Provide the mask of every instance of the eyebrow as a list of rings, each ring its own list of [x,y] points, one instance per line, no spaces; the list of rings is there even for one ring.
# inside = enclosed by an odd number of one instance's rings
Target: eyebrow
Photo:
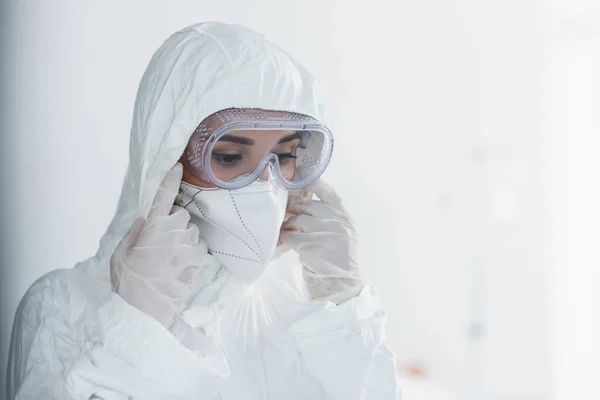
[[[248,138],[231,135],[225,135],[218,140],[221,141],[235,143],[246,145],[254,145],[254,140]]]
[[[235,143],[244,145],[248,145],[250,146],[255,144],[255,141],[252,139],[228,134],[220,138],[218,141]],[[287,136],[281,139],[278,143],[284,143],[292,141],[298,139],[302,139],[302,133],[298,131],[293,134]]]
[[[281,139],[278,143],[283,143],[292,141],[298,139],[302,139],[302,132],[298,131],[294,132],[296,133],[287,136]]]

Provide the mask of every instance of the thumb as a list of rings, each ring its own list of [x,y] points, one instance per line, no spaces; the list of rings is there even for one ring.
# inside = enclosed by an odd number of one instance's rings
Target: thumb
[[[145,225],[145,218],[139,216],[132,224],[131,228],[125,236],[122,245],[127,249],[132,248],[136,243]]]

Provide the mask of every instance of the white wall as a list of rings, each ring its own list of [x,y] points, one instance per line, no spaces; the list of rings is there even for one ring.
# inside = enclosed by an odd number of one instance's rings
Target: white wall
[[[135,93],[142,73],[153,52],[168,35],[189,24],[209,20],[241,23],[264,33],[304,63],[319,80],[329,102],[329,120],[337,140],[334,159],[326,177],[336,185],[356,219],[361,236],[364,275],[378,286],[388,314],[388,340],[401,363],[421,362],[430,377],[466,399],[552,399],[554,394],[549,263],[544,240],[544,141],[547,116],[544,102],[547,82],[543,78],[552,49],[548,44],[563,32],[553,26],[553,12],[561,1],[424,0],[417,2],[359,1],[126,1],[24,0],[14,3],[14,37],[11,55],[15,86],[14,122],[17,134],[6,139],[11,148],[7,201],[14,206],[6,230],[11,232],[10,247],[14,250],[3,290],[9,317],[2,321],[4,366],[7,346],[6,335],[19,298],[36,277],[54,268],[68,268],[92,254],[114,211],[127,161],[128,134]]]
[[[579,398],[600,398],[600,389],[597,383],[600,355],[600,293],[597,288],[600,280],[600,177],[600,1],[579,1],[555,0],[549,13],[554,35],[543,76],[547,91],[545,102],[547,130],[548,135],[544,147],[548,169],[546,181],[548,200],[545,211],[548,223],[548,253],[552,263],[553,322],[556,334],[553,360],[556,367],[557,400],[567,400]]]

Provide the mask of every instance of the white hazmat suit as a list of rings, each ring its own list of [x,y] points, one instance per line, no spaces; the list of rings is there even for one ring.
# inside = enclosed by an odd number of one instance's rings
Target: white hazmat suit
[[[377,292],[367,284],[354,297],[338,302],[317,299],[308,292],[296,253],[288,252],[269,264],[259,278],[249,284],[239,280],[213,256],[206,257],[185,310],[185,322],[176,322],[170,330],[111,290],[109,259],[138,216],[147,216],[161,181],[176,163],[198,123],[215,112],[232,107],[246,107],[297,112],[323,121],[323,106],[315,81],[294,59],[250,29],[219,23],[203,23],[186,28],[170,37],[154,55],[142,79],[136,99],[130,145],[130,161],[116,213],[95,255],[72,268],[53,271],[34,282],[19,305],[13,329],[8,374],[8,398],[40,400],[97,399],[182,399],[258,400],[263,399],[399,399],[394,356],[384,343],[384,314],[379,308]]]

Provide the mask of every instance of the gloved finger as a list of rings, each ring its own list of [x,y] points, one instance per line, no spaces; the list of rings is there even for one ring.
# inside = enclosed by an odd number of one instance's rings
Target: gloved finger
[[[188,294],[190,289],[190,284],[177,280],[176,276],[169,275],[165,275],[154,281],[152,286],[155,291],[160,295],[172,300],[176,300],[185,298]]]
[[[161,231],[148,238],[149,240],[145,244],[148,246],[170,246],[174,248],[174,251],[179,251],[176,249],[186,246],[198,246],[200,239],[200,235],[198,226],[190,222],[185,228],[178,228],[166,231]]]
[[[190,221],[191,217],[189,211],[179,206],[173,205],[171,209],[170,213],[165,219],[166,224],[173,228],[182,228],[187,227]]]
[[[151,236],[166,232],[177,230],[182,230],[186,229],[191,218],[188,211],[178,206],[173,206],[169,215],[161,216],[155,216],[148,220],[145,236]]]
[[[178,271],[174,275],[179,275],[185,267],[192,266],[200,267],[208,254],[208,249],[206,245],[202,240],[196,245],[190,245],[180,246],[175,255],[169,260],[169,269]]]
[[[289,231],[310,232],[316,230],[316,227],[320,225],[318,219],[312,216],[304,214],[300,214],[292,217],[282,224],[281,229],[283,231]]]
[[[190,243],[194,245],[202,244],[201,243],[199,227],[196,225],[190,222],[187,227],[187,231],[189,236],[191,240]]]
[[[178,253],[172,256],[160,269],[159,273],[161,277],[161,281],[160,285],[163,290],[169,293],[171,297],[183,296],[189,285],[193,284],[200,273],[202,262],[205,258],[207,253],[207,249],[205,245],[189,246],[179,249]]]
[[[285,230],[311,233],[334,234],[346,234],[351,231],[353,231],[353,226],[344,219],[330,218],[320,218],[305,214],[299,214],[291,217],[281,225],[281,230]]]
[[[157,228],[151,231],[143,231],[139,239],[136,244],[136,248],[163,248],[168,247],[172,248],[171,252],[177,252],[179,247],[197,245],[200,239],[199,236],[199,228],[195,225],[190,223],[184,228],[178,228],[169,230]]]
[[[304,243],[306,239],[306,235],[301,232],[297,232],[289,230],[280,230],[279,240],[282,244],[288,246],[296,251]]]
[[[342,218],[344,213],[321,201],[313,200],[308,200],[296,197],[292,199],[289,203],[286,211],[291,214],[297,215],[306,214],[320,219],[333,218]]]
[[[341,211],[345,211],[345,208],[343,206],[342,201],[335,191],[332,186],[331,186],[322,180],[320,179],[313,184],[312,191],[322,202],[331,206],[332,207]]]
[[[186,266],[176,279],[181,282],[185,284],[189,285],[195,282],[200,272],[200,268],[198,266],[194,266],[190,265],[191,266]]]
[[[177,205],[173,205],[171,208],[169,215],[172,215],[178,212],[182,212],[183,211],[187,212],[187,210],[184,210],[186,209],[182,207]],[[189,211],[188,214],[189,216]]]
[[[160,185],[155,196],[153,203],[148,214],[148,219],[154,217],[167,216],[172,208],[180,186],[183,173],[183,166],[178,161],[172,169],[168,171]]]

